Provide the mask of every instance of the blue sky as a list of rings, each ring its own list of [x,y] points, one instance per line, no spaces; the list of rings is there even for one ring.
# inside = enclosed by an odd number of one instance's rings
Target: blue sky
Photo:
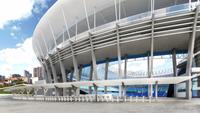
[[[10,75],[15,73],[23,75],[24,70],[29,70],[32,74],[32,71],[33,67],[41,66],[37,60],[32,48],[32,35],[35,28],[40,19],[45,13],[56,1],[57,0],[2,0],[0,4],[0,59],[0,75],[10,76]],[[136,71],[146,70],[146,61],[144,60],[142,61],[129,63],[128,70],[129,72]],[[172,59],[163,60],[157,59],[159,60],[154,60],[155,65],[154,66],[155,69],[162,67],[162,68],[169,67],[171,68],[171,64],[169,63]],[[116,65],[112,65],[114,66],[110,66],[113,71],[117,70],[118,66]]]
[[[23,75],[23,73],[24,69],[29,70],[32,74],[32,68],[40,65],[36,58],[32,49],[32,35],[35,28],[37,24],[40,19],[44,14],[56,1],[57,0],[2,0],[0,6],[0,58],[0,75],[3,75],[8,76],[14,73],[18,73]]]

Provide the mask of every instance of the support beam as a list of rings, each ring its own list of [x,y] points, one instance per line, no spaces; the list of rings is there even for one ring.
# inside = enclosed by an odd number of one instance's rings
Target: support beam
[[[71,49],[73,64],[74,68],[74,72],[76,79],[76,81],[80,81],[80,78],[78,66],[77,59],[74,53],[73,47],[73,43],[71,41],[70,44]],[[77,88],[76,95],[79,95],[80,93],[80,88]]]
[[[119,79],[120,79],[124,78],[122,76],[121,63],[121,54],[120,41],[119,29],[119,25],[117,24],[116,23],[116,28],[117,42],[117,49],[118,63],[118,73]],[[120,85],[119,87],[119,95],[121,98],[122,94],[122,89]]]
[[[108,78],[108,72],[109,62],[109,58],[106,59],[105,68],[105,75],[104,79],[107,80]],[[107,86],[105,86],[104,89],[104,93],[107,94]]]
[[[51,74],[49,68],[45,59],[43,59],[45,70],[46,68],[47,76],[47,83],[52,83],[52,79]]]
[[[98,86],[95,84],[93,84],[94,89],[95,93],[95,102],[97,102],[97,98],[98,90]]]
[[[53,74],[53,79],[54,83],[57,83],[57,77],[55,68],[52,62],[52,60],[49,54],[48,55],[48,51],[49,53],[47,43],[45,40],[45,38],[42,32],[41,33],[42,39],[44,43],[46,50],[47,56],[48,56],[51,68],[52,76]]]
[[[55,46],[57,51],[59,60],[60,68],[62,76],[62,81],[65,82],[66,82],[66,76],[65,78],[66,74],[65,69],[62,61],[61,58],[59,50],[57,47],[58,47],[56,40],[56,37],[52,26],[50,22],[47,20],[47,22],[51,32]]]
[[[92,64],[93,68],[93,80],[98,80],[97,73],[97,69],[96,58],[94,49],[92,39],[92,35],[93,34],[89,33],[89,37],[91,48]]]
[[[47,73],[47,80],[46,78],[47,83],[52,83],[52,80],[50,71],[47,64],[46,59],[44,59],[45,57],[44,53],[43,53],[41,48],[39,44],[38,43],[39,50],[36,45],[36,51],[43,55],[43,58],[41,58],[40,62],[43,62],[44,68],[46,69]]]
[[[126,54],[125,56],[124,63],[124,77],[126,80],[127,76],[127,63],[128,59]]]
[[[93,73],[93,66],[91,62],[91,64],[90,68],[91,66],[90,70],[89,81],[92,81]],[[92,89],[89,85],[89,94],[92,94]]]
[[[43,87],[44,96],[47,96],[48,89],[44,88]]]
[[[158,81],[156,81],[155,86],[155,100],[157,100],[158,96]]]
[[[36,95],[37,97],[38,93],[38,89],[34,89],[34,95]]]
[[[74,73],[77,81],[79,81],[79,73],[78,66],[77,59],[74,53],[72,41],[70,45],[71,49],[72,57],[73,63]]]
[[[74,82],[73,81],[74,69],[72,67],[70,75],[70,82]]]
[[[122,94],[123,100],[126,96],[126,87],[123,81],[122,84]]]
[[[86,2],[87,1],[83,0],[84,8],[86,20],[88,28],[89,32],[90,31],[90,27],[89,18],[88,19],[89,16],[88,15]]]
[[[172,51],[172,58],[173,70],[173,74],[175,78],[177,75],[177,67],[176,54],[176,50],[174,48]],[[174,84],[174,97],[176,97],[176,84]]]
[[[77,89],[79,89],[79,88],[73,85],[72,84],[72,89],[75,96],[79,96],[78,92],[77,94]]]
[[[49,60],[52,72],[53,76],[54,83],[57,83],[58,81],[55,67],[53,64],[52,60],[50,55],[48,55]]]
[[[151,47],[150,50],[151,48],[150,54],[149,64],[148,62],[149,65],[148,76],[150,79],[153,75],[153,64],[154,50],[154,24],[155,18],[153,12],[152,14],[152,18],[151,33]],[[153,89],[152,91],[153,87],[151,83],[148,87],[148,96],[151,97],[152,97],[152,95]]]
[[[197,23],[199,11],[200,6],[197,6],[196,11],[195,9],[195,14],[193,28],[192,34],[189,42],[188,53],[187,65],[186,70],[186,75],[191,76],[192,76],[191,73],[192,63],[193,61],[194,47],[196,35]],[[192,81],[190,80],[189,79],[186,83],[186,98],[190,100],[191,100],[192,96],[192,90],[191,92],[192,88]]]
[[[82,73],[83,65],[80,65],[79,68],[79,82],[81,79]]]

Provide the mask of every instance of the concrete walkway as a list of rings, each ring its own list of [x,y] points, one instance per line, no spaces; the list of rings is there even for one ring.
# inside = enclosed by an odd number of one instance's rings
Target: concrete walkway
[[[0,113],[200,113],[200,99],[194,99],[191,101],[184,100],[180,101],[162,101],[155,103],[140,103],[142,102],[136,103],[132,103],[128,102],[126,103],[82,103],[62,102],[51,102],[23,101],[19,101],[8,99],[0,99]]]

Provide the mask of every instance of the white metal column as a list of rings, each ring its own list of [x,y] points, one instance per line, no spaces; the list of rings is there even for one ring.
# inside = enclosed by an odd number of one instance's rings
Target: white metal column
[[[93,66],[91,62],[90,70],[89,81],[92,81],[93,75]],[[89,89],[87,90],[89,90],[89,94],[92,94],[92,89],[89,85]]]
[[[97,80],[98,78],[97,73],[97,69],[96,58],[93,45],[92,39],[92,35],[93,34],[89,33],[89,37],[91,48],[92,64],[93,66],[93,80]]]
[[[176,50],[174,48],[172,51],[172,58],[173,68],[173,72],[175,78],[177,75],[177,67],[176,54]],[[176,84],[174,84],[174,97],[176,97]]]
[[[107,80],[108,78],[108,72],[109,62],[109,58],[106,59],[105,68],[105,73],[104,80]],[[104,93],[107,94],[107,86],[105,86],[104,89]]]
[[[127,63],[128,59],[126,54],[125,56],[124,63],[124,77],[126,80],[127,76]]]
[[[197,24],[199,11],[199,7],[198,5],[195,11],[195,14],[193,28],[192,34],[189,42],[188,53],[187,66],[186,71],[186,75],[191,76],[192,76],[191,73],[192,63],[193,61],[194,47],[196,35]],[[187,81],[186,84],[186,98],[190,100],[192,97],[192,90],[191,92],[192,88],[192,83],[191,79]]]
[[[116,28],[117,40],[117,49],[118,63],[118,73],[119,79],[122,79],[123,78],[122,74],[121,65],[121,54],[120,41],[119,30],[119,26],[120,25],[116,24]],[[119,89],[119,96],[122,97],[122,87],[120,84]]]
[[[150,42],[151,46],[150,57],[149,61],[148,76],[150,79],[153,75],[153,64],[154,50],[154,22],[155,20],[154,15],[152,12],[152,18],[151,33],[151,44]],[[153,89],[152,91],[153,87],[151,83],[148,87],[148,96],[151,97],[152,97]],[[151,0],[153,1],[155,0]],[[153,5],[152,7],[154,7]],[[155,9],[151,9],[153,10]],[[153,12],[155,11],[151,11]]]
[[[158,81],[156,81],[155,86],[155,98],[157,101],[158,97]]]

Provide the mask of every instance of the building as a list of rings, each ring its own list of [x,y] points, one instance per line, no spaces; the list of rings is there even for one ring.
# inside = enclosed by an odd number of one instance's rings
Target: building
[[[31,79],[29,79],[33,76],[32,75],[29,71],[25,70],[24,71],[24,77],[28,78],[27,79],[27,83],[31,84],[29,83],[31,83]]]
[[[12,74],[11,77],[14,78],[21,78],[21,75],[19,74]]]
[[[33,68],[33,77],[38,77],[40,81],[41,80],[42,80],[44,75],[43,68],[41,67],[35,67],[37,68]]]
[[[25,70],[24,71],[24,76],[29,78],[33,76],[32,75],[29,71]]]
[[[0,76],[0,81],[2,84],[5,80],[5,76],[1,75]]]
[[[84,94],[111,93],[114,95],[125,96],[131,95],[153,97],[161,96],[163,90],[165,92],[164,96],[173,97],[171,96],[178,97],[184,93],[183,97],[189,99],[200,96],[200,85],[198,76],[191,71],[194,68],[199,68],[200,49],[199,45],[200,37],[200,25],[197,20],[199,19],[199,8],[197,0],[190,1],[186,0],[59,0],[53,5],[41,19],[37,25],[33,35],[33,48],[38,59],[44,67],[46,75],[45,78],[48,84],[56,84],[56,89],[63,89],[61,90],[57,90],[57,95],[71,95],[70,90],[76,87],[75,95]],[[171,67],[173,68],[171,74],[162,74],[156,73],[153,67],[157,65],[154,61],[156,56],[161,56],[164,55],[170,55],[172,60]],[[128,61],[136,58],[143,58],[147,61],[146,66],[142,67],[148,70],[143,74],[136,74],[130,75],[126,68],[129,68]],[[187,55],[186,59],[183,59],[187,64],[180,69],[178,69],[177,55]],[[110,65],[115,62],[117,66],[116,70],[109,70]],[[185,72],[180,75],[180,71],[183,67]],[[97,68],[101,65],[104,65],[104,69]],[[60,84],[60,88],[58,83],[66,83],[64,86]],[[111,79],[115,79],[117,81],[111,81]],[[179,85],[180,83],[184,83],[184,85]],[[192,86],[197,87],[195,90]],[[69,82],[74,85],[67,84]],[[82,81],[88,81],[86,83]]]

